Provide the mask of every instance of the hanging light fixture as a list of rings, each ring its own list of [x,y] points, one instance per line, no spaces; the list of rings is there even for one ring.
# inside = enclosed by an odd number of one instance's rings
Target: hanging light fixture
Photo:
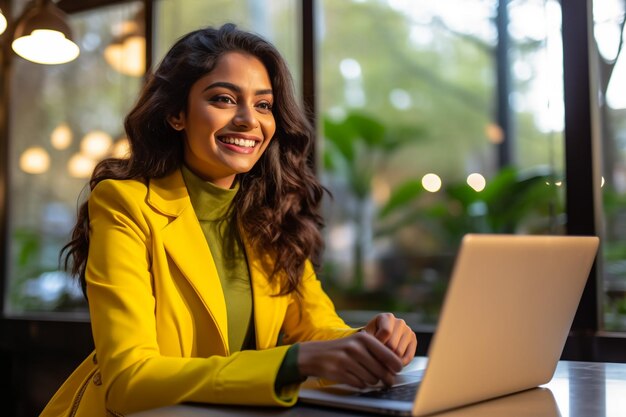
[[[79,48],[73,41],[70,27],[67,23],[67,16],[50,0],[33,0],[19,19],[16,26],[12,48],[18,55],[32,62],[43,64],[60,64],[74,60],[79,54]]]

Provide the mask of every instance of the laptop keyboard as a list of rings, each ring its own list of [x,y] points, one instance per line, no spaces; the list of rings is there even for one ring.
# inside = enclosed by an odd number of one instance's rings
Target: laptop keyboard
[[[355,394],[360,397],[376,398],[399,401],[413,401],[420,383],[419,381],[417,382],[377,390]]]

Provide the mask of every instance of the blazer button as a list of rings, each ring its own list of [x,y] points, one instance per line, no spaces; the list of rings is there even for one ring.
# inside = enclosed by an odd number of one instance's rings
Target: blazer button
[[[101,379],[101,375],[100,372],[96,372],[93,378],[93,382],[96,386],[100,386],[102,383]]]

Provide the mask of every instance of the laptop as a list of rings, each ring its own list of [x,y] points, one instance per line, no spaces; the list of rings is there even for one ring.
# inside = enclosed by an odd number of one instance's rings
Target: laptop
[[[598,237],[497,235],[468,234],[464,237],[455,264],[435,333],[429,349],[426,367],[420,371],[412,364],[398,375],[396,384],[391,388],[373,387],[362,391],[342,384],[329,385],[312,378],[304,383],[299,396],[300,402],[393,415],[422,416],[471,404],[536,387],[551,380],[562,351],[599,245]],[[394,399],[396,391],[408,391],[404,399]]]

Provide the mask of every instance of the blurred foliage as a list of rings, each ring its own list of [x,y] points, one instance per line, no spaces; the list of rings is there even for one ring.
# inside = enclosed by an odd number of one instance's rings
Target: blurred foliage
[[[388,201],[379,211],[379,219],[382,224],[377,230],[377,237],[392,234],[403,228],[418,222],[433,233],[441,243],[441,248],[454,248],[465,233],[562,233],[564,224],[555,224],[555,214],[564,211],[559,194],[560,187],[555,184],[554,174],[541,169],[529,170],[522,172],[510,166],[501,170],[493,177],[488,179],[484,190],[477,192],[465,182],[452,183],[443,187],[434,198],[426,192],[419,181],[413,180],[403,183],[393,191]],[[428,200],[427,204],[420,204],[420,200]]]
[[[85,311],[85,303],[79,288],[78,283],[73,281],[70,276],[60,271],[56,256],[59,250],[50,250],[50,248],[59,248],[65,243],[56,239],[51,239],[39,230],[28,228],[15,228],[12,241],[16,262],[12,266],[14,271],[12,283],[9,293],[9,300],[11,313],[51,311]]]
[[[436,319],[458,243],[464,233],[564,233],[563,187],[555,185],[563,170],[563,133],[541,124],[541,104],[536,105],[536,83],[544,62],[546,39],[533,38],[531,32],[512,31],[510,49],[511,66],[520,65],[529,71],[526,77],[512,77],[511,92],[529,106],[512,107],[513,128],[507,139],[514,143],[515,167],[500,169],[495,160],[498,139],[494,103],[497,80],[495,61],[497,37],[493,21],[496,2],[473,1],[464,3],[490,18],[459,21],[451,17],[463,11],[450,12],[418,2],[424,12],[413,10],[377,1],[346,2],[321,0],[323,28],[320,33],[319,106],[323,117],[323,164],[331,191],[337,197],[327,216],[329,236],[342,242],[353,238],[353,256],[340,249],[328,256],[323,268],[324,285],[355,293],[337,303],[339,307],[420,311],[432,321]],[[425,192],[420,179],[429,171],[441,177],[445,186],[436,193]],[[477,193],[464,182],[468,172],[479,172],[488,180],[486,189]],[[413,138],[392,132],[398,126],[419,127]],[[511,15],[528,5],[525,1],[510,4]],[[355,73],[343,71],[348,63]],[[353,195],[356,201],[344,197],[344,193]],[[348,258],[355,265],[347,269]],[[358,119],[365,113],[369,120]]]
[[[402,7],[391,7],[386,2],[372,1],[357,2],[325,0],[320,2],[324,25],[320,35],[319,54],[320,58],[319,101],[322,114],[345,114],[357,109],[368,113],[389,127],[399,125],[420,126],[425,130],[418,141],[390,156],[391,160],[377,173],[395,182],[406,181],[424,172],[435,172],[443,178],[462,178],[470,165],[492,170],[494,145],[486,136],[486,128],[495,122],[494,99],[496,82],[495,63],[496,38],[487,35],[493,29],[491,20],[467,22],[461,26],[454,18],[460,10],[451,12],[444,7],[433,8],[424,2],[416,1],[431,18],[422,20],[416,17],[422,13],[404,12]],[[513,133],[518,165],[523,168],[551,163],[557,171],[562,168],[563,147],[560,133],[538,129],[536,109],[530,106],[523,111],[514,111],[515,127]],[[511,49],[512,58],[531,71],[525,81],[513,78],[516,97],[526,97],[534,87],[535,68],[528,67],[530,62],[543,62],[542,54],[546,52],[537,40],[523,37],[512,40]],[[359,65],[359,77],[347,78],[340,69],[348,60]],[[495,2],[467,1],[467,9],[475,8],[491,14]],[[399,106],[394,94],[399,94],[406,99],[405,106]],[[523,2],[511,6],[524,8]]]
[[[367,206],[367,200],[371,197],[374,176],[381,170],[383,165],[388,162],[391,155],[408,144],[413,144],[423,136],[423,129],[415,125],[399,126],[387,126],[372,116],[361,112],[351,111],[342,121],[336,121],[324,116],[324,133],[325,143],[323,158],[325,171],[341,178],[348,184],[348,189],[356,201],[355,205],[349,214],[353,219],[356,226],[356,235],[353,245],[353,277],[351,290],[362,293],[364,282],[364,248],[367,238],[363,232],[364,222],[370,222],[365,213]]]
[[[323,118],[324,151],[323,156],[325,170],[346,179],[354,196],[361,200],[368,198],[371,192],[373,178],[389,160],[391,155],[406,145],[414,144],[424,137],[424,129],[416,125],[393,126],[385,125],[379,120],[371,115],[357,111],[352,111],[342,120],[336,121],[327,116]]]
[[[604,328],[609,331],[622,331],[626,326],[626,242],[623,237],[626,232],[626,195],[617,191],[614,186],[607,184],[603,187],[602,193],[604,212],[604,231],[605,237],[602,243],[604,282],[605,296],[603,305],[605,314]]]
[[[418,304],[424,323],[436,322],[459,243],[466,233],[503,233],[564,234],[565,218],[554,213],[562,213],[562,187],[555,182],[553,172],[540,169],[520,171],[510,167],[501,170],[493,177],[488,179],[484,190],[477,192],[464,182],[450,183],[435,193],[427,192],[419,181],[408,181],[397,186],[392,192],[386,204],[381,207],[375,220],[377,228],[373,238],[378,240],[392,238],[394,247],[388,256],[383,256],[379,261],[385,277],[384,284],[372,290],[363,287],[363,282],[359,281],[360,287],[338,288],[336,283],[330,285],[333,296],[340,300],[342,308],[392,309],[396,311],[414,311]],[[325,264],[324,276],[333,276],[332,265]],[[398,236],[408,231],[414,237],[404,242]],[[427,250],[425,242],[431,242],[434,248]],[[355,262],[365,262],[362,258],[354,258]]]

